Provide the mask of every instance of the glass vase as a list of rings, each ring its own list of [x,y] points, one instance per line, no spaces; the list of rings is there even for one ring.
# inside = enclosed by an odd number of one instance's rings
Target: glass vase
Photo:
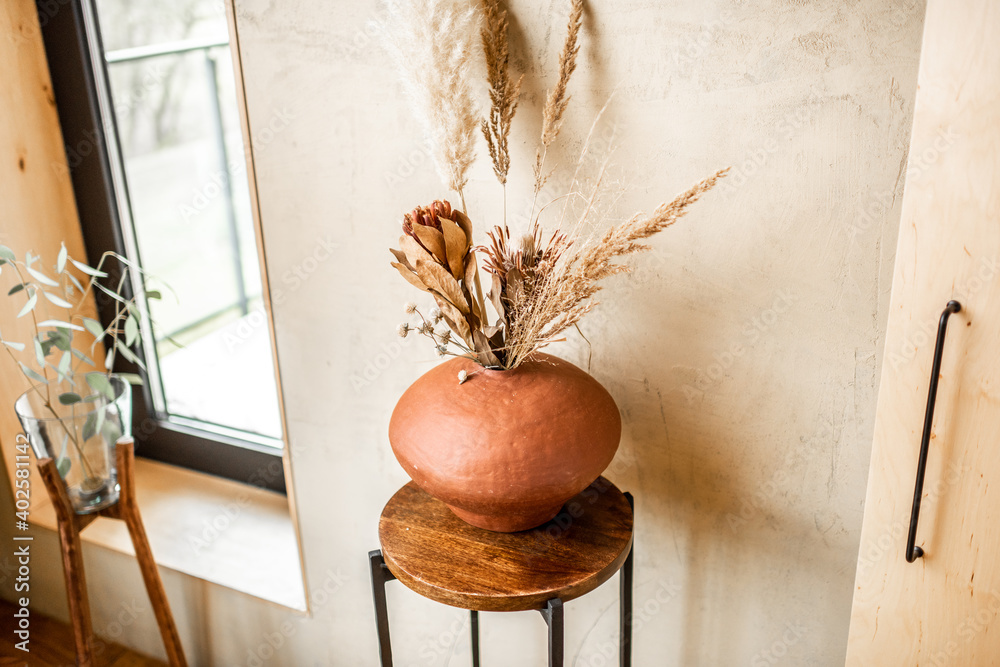
[[[117,502],[119,490],[117,482],[115,446],[121,435],[131,435],[131,389],[128,383],[115,375],[107,376],[101,373],[77,374],[62,381],[53,381],[46,385],[36,385],[19,397],[15,404],[15,409],[25,434],[37,458],[53,458],[77,514],[92,513]]]

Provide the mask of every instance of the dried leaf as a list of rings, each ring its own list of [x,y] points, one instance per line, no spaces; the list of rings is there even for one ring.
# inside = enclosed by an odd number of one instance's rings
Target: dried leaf
[[[417,261],[423,259],[428,260],[432,259],[432,255],[411,237],[407,235],[402,235],[399,240],[400,248],[407,258],[409,265],[415,268]]]
[[[488,294],[492,304],[497,312],[500,319],[505,323],[508,322],[505,308],[502,299],[502,295],[503,287],[502,282],[498,275],[492,273],[492,287]]]
[[[473,341],[470,328],[468,324],[460,311],[451,304],[439,296],[435,295],[435,300],[442,313],[443,318],[453,332],[463,339],[468,346],[473,347]]]
[[[498,325],[496,325],[484,331],[489,339],[490,345],[493,350],[499,350],[505,348],[505,342],[504,338],[505,334],[505,327]],[[497,329],[493,333],[489,333],[491,329]]]
[[[415,271],[415,269],[411,264],[403,251],[390,248],[390,252],[394,255],[398,262],[412,271]]]
[[[470,314],[470,308],[458,282],[442,267],[433,261],[425,260],[418,260],[416,267],[419,278],[429,287],[438,292],[458,309],[463,314]]]
[[[478,354],[480,362],[489,367],[499,367],[502,365],[498,357],[494,354],[487,338],[481,330],[477,329],[473,333],[475,348]]]
[[[443,236],[446,246],[448,264],[452,274],[457,279],[464,279],[465,269],[465,259],[470,244],[467,236],[458,224],[443,217],[439,217],[443,232]]]
[[[470,293],[470,301],[472,308],[472,313],[478,321],[486,321],[486,312],[480,312],[478,300],[471,298],[471,291],[476,282],[478,267],[476,256],[474,250],[470,250],[467,255],[464,283]]]
[[[412,285],[424,291],[428,291],[428,288],[415,273],[401,263],[393,262],[390,264],[396,268],[403,277]]]
[[[458,224],[465,234],[470,245],[472,241],[472,221],[461,211],[454,209],[453,211],[453,215],[458,218]]]
[[[500,324],[495,324],[483,328],[483,331],[487,338],[491,339],[498,333],[503,330],[503,326]]]
[[[447,250],[445,240],[443,234],[439,231],[431,227],[419,224],[415,224],[411,227],[423,246],[429,250],[442,264],[447,264]]]

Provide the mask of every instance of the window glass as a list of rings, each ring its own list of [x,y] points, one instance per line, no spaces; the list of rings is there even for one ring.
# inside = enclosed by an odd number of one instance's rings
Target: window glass
[[[171,3],[129,0],[95,0],[98,15],[127,190],[117,195],[126,198],[131,211],[130,234],[145,269],[171,287],[176,296],[164,289],[162,299],[148,301],[153,333],[145,349],[156,411],[168,417],[194,421],[207,428],[215,425],[259,436],[255,441],[280,447],[281,426],[269,328],[262,301],[262,285],[250,203],[246,165],[224,5],[220,0],[179,0]]]

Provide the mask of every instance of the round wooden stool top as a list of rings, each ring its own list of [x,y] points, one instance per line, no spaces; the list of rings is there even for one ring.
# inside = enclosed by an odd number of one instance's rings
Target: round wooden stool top
[[[517,611],[543,609],[549,599],[558,598],[564,602],[583,595],[607,581],[625,563],[633,538],[633,511],[627,499],[617,487],[602,477],[568,502],[555,519],[533,530],[514,533],[497,533],[471,526],[454,515],[442,502],[434,499],[411,482],[398,491],[384,507],[378,528],[383,557],[391,573],[408,587],[427,598],[456,607],[481,611]]]

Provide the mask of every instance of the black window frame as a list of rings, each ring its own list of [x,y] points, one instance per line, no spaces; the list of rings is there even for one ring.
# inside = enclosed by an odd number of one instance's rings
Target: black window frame
[[[94,64],[84,18],[84,3],[93,0],[35,0],[52,84],[52,92],[60,123],[70,175],[89,263],[96,264],[104,252],[111,250],[127,257],[112,175],[112,163],[105,123],[117,133],[114,116],[102,122],[95,66],[100,68],[103,82],[109,81],[104,60]],[[283,453],[251,442],[171,422],[156,415],[148,381],[133,390],[133,432],[137,455],[264,488],[286,494]],[[100,319],[106,327],[114,317],[114,301],[98,293],[97,303]],[[115,372],[145,373],[117,354],[114,366]],[[94,38],[99,52],[103,53],[99,27]],[[93,22],[97,25],[96,7],[91,6]],[[120,152],[114,158],[122,165]],[[102,92],[110,98],[110,89]]]

